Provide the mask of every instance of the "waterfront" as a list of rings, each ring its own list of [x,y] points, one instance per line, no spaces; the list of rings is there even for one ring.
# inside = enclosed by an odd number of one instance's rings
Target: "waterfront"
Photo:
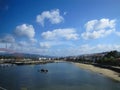
[[[89,70],[85,70],[76,66],[72,63],[68,62],[61,63],[62,62],[58,63],[52,63],[37,65],[23,65],[19,66],[15,65],[6,67],[0,67],[0,87],[6,88],[8,90],[62,90],[89,90],[120,90],[120,83],[106,77],[100,74],[88,71]],[[42,73],[37,70],[41,70],[39,69],[43,68],[48,69],[48,72],[46,73]]]
[[[120,70],[119,67],[114,67],[112,68],[112,65],[111,68],[104,65],[96,65],[96,64],[93,64],[93,65],[92,64],[75,63],[75,65],[83,69],[89,70],[93,72],[95,72],[103,75],[106,76],[112,79],[120,82]],[[116,72],[115,70],[112,70],[117,68]],[[111,68],[112,68],[112,69]]]

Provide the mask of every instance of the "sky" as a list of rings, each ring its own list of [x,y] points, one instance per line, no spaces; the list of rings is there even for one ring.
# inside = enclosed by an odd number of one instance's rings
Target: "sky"
[[[23,53],[29,53],[42,55],[59,56],[69,56],[85,54],[104,52],[114,50],[120,51],[120,9],[120,0],[0,0],[0,48],[6,48],[13,51]]]

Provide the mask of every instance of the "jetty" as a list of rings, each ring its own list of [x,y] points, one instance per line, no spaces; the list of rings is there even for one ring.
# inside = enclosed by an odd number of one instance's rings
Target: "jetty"
[[[53,60],[48,60],[36,61],[30,60],[32,61],[22,61],[12,63],[14,64],[19,65],[23,65],[36,64],[40,64],[53,63],[55,61]]]

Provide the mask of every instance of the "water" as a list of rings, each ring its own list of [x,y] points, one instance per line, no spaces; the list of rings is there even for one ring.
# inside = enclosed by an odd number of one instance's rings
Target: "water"
[[[120,90],[120,83],[110,79],[106,77],[99,74],[95,73],[79,68],[73,64],[71,63],[65,62],[63,63],[52,63],[41,65],[26,65],[20,66],[4,67],[0,67],[0,87],[6,88],[8,90]],[[44,68],[48,69],[48,73],[42,73],[37,70],[41,70],[39,69]]]

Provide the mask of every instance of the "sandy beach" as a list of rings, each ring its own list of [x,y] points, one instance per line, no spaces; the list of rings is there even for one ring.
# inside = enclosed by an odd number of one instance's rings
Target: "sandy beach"
[[[108,69],[104,69],[102,68],[96,67],[92,65],[79,63],[75,63],[75,65],[83,69],[90,70],[90,71],[98,73],[108,77],[115,80],[120,82],[120,78],[119,75],[120,73],[118,73],[114,71]]]

